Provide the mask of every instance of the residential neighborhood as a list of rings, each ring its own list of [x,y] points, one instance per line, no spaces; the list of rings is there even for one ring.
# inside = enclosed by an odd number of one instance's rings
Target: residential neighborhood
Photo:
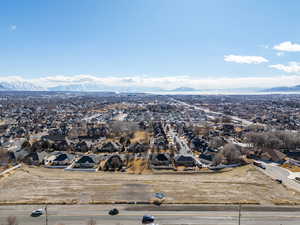
[[[0,128],[1,132],[1,163],[2,169],[20,163],[42,167],[66,170],[111,171],[142,173],[148,171],[168,170],[174,172],[212,170],[242,166],[258,161],[274,163],[287,167],[300,165],[300,147],[298,121],[296,102],[299,97],[295,96],[244,96],[201,96],[134,94],[92,93],[63,93],[35,92],[22,94],[10,92],[1,92],[0,112],[1,120]],[[289,119],[278,119],[283,113]],[[280,111],[274,111],[272,107],[278,108],[280,104]],[[241,104],[240,101],[249,101],[249,104]],[[274,119],[269,119],[271,114]]]

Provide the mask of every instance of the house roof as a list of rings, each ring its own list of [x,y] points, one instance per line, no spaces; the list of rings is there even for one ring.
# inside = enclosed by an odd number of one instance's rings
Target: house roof
[[[195,161],[193,157],[188,155],[176,155],[174,158],[175,161],[181,161],[190,162]]]
[[[78,163],[95,163],[95,161],[94,157],[86,155],[82,156],[75,162]]]
[[[65,141],[66,140],[65,136],[57,135],[46,135],[41,138],[46,139],[52,141]]]
[[[271,158],[271,160],[275,162],[279,161],[283,161],[286,157],[287,156],[283,153],[277,150],[271,149],[264,149],[264,152],[268,153]]]

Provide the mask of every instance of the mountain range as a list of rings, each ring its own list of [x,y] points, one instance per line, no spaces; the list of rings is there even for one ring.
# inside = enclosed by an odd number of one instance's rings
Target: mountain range
[[[188,92],[199,91],[201,91],[193,88],[187,87],[178,87],[180,88],[176,88],[168,91],[175,92]]]
[[[300,85],[295,85],[297,86],[285,87],[286,86],[279,87],[275,87],[263,90],[261,91],[266,92],[300,92]]]
[[[0,91],[64,91],[68,92],[72,91],[77,92],[94,92],[101,91],[130,92],[153,92],[176,91],[182,91],[180,92],[189,91],[196,91],[198,90],[192,88],[186,87],[180,87],[175,89],[169,90],[167,90],[155,87],[149,87],[129,86],[131,87],[123,86],[109,86],[101,84],[93,83],[90,82],[86,83],[77,84],[63,85],[47,88],[45,88],[41,87],[29,82],[13,81],[15,82],[0,82]]]
[[[14,81],[12,82],[0,82],[0,91],[44,91],[48,89],[46,89],[38,86],[30,82]]]
[[[129,86],[110,86],[97,83],[88,82],[79,84],[62,85],[48,88],[41,87],[31,82],[25,81],[9,81],[11,82],[0,81],[0,91],[61,91],[72,92],[70,91],[77,92],[130,92],[134,93],[139,92],[188,92],[213,91],[236,92],[281,92],[300,92],[300,85],[293,86],[289,87],[275,87],[267,89],[257,88],[243,88],[223,89],[215,90],[209,89],[201,90],[189,87],[180,87],[173,89],[164,89],[156,87],[151,87]]]

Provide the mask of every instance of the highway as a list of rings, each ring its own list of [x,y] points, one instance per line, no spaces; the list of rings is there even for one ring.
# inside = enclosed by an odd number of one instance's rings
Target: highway
[[[202,111],[206,113],[208,118],[214,119],[215,116],[219,116],[218,117],[222,116],[226,116],[230,118],[231,118],[231,120],[239,122],[244,125],[247,126],[253,124],[255,124],[254,123],[245,119],[240,118],[236,116],[226,115],[224,113],[212,111],[210,109],[203,107],[196,106],[174,99],[172,99],[176,102],[189,107],[193,107],[195,109]],[[256,123],[258,125],[263,125],[264,127],[264,124]]]
[[[162,225],[234,225],[238,224],[238,210],[212,211],[206,211],[202,210],[196,211],[165,211],[163,210],[147,211],[147,207],[137,210],[124,209],[128,206],[90,205],[48,205],[48,225],[55,225],[59,224],[70,225],[84,225],[91,218],[96,220],[97,225],[136,225],[141,224],[141,219],[143,215],[148,214],[155,216],[157,224]],[[300,208],[292,210],[288,208],[284,210],[259,210],[259,206],[257,210],[241,211],[241,225],[300,225]],[[20,225],[40,225],[45,224],[45,216],[34,218],[29,216],[31,210],[41,208],[41,206],[26,205],[20,206],[0,206],[0,224],[5,224],[5,221],[8,216],[16,216],[17,219]],[[116,216],[109,216],[108,211],[114,207],[118,207],[120,214]]]

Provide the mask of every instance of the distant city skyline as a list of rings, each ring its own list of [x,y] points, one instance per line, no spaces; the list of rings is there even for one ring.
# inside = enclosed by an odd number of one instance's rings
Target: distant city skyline
[[[55,0],[48,1],[30,0],[2,1],[0,5],[0,82],[30,82],[42,87],[94,83],[110,86],[127,86],[154,87],[168,89],[187,87],[199,89],[291,86],[300,84],[300,31],[297,27],[300,16],[298,12],[300,3],[294,0],[288,2],[267,0],[263,1],[214,0],[206,1],[191,0],[187,1],[179,0],[118,0],[114,1],[106,0],[101,1],[95,0],[77,1]]]

